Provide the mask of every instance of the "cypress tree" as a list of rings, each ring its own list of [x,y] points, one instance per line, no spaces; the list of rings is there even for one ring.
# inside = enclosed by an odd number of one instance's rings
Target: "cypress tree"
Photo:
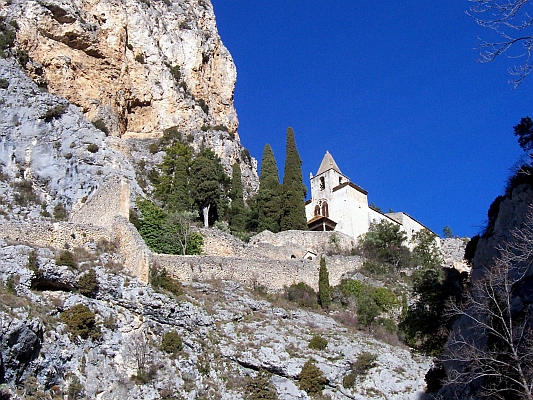
[[[327,308],[330,304],[330,292],[329,277],[329,273],[326,266],[325,258],[322,256],[320,260],[319,279],[319,298],[320,304],[322,308]]]
[[[232,165],[232,174],[231,189],[229,196],[232,201],[230,211],[229,220],[230,228],[238,232],[242,232],[245,230],[246,220],[246,211],[243,196],[243,189],[240,165],[236,163]]]
[[[281,196],[283,203],[280,225],[281,230],[307,230],[307,223],[305,211],[305,196],[308,190],[303,182],[301,167],[302,162],[297,149],[293,130],[290,126],[287,130],[286,143],[286,156],[283,183],[281,186]]]
[[[255,199],[257,212],[258,224],[258,231],[268,230],[275,233],[280,231],[279,221],[282,204],[280,200],[280,190],[279,175],[277,166],[273,151],[270,145],[266,144],[264,148],[261,165],[260,180],[259,190]]]
[[[224,197],[226,186],[229,180],[224,171],[219,158],[210,149],[205,149],[200,152],[191,165],[190,170],[190,190],[191,196],[203,217],[205,227],[209,227],[209,221],[215,221],[224,210],[225,204],[224,205],[225,198]]]
[[[165,149],[166,154],[162,162],[159,166],[161,174],[156,185],[155,195],[163,204],[165,209],[173,211],[188,211],[191,207],[192,203],[189,193],[189,183],[188,170],[191,163],[192,153],[192,149],[188,146],[178,143],[174,143],[173,145]]]

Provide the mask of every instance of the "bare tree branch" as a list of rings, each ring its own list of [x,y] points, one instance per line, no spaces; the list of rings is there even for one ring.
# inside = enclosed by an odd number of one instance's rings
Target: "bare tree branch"
[[[509,58],[522,60],[520,64],[512,66],[508,70],[509,74],[513,77],[510,81],[516,89],[533,70],[531,57],[533,50],[533,36],[525,32],[533,26],[533,18],[527,10],[530,5],[530,0],[469,0],[472,5],[466,14],[473,18],[478,25],[491,30],[503,40],[489,41],[478,38],[480,54],[479,62],[485,63],[493,61],[505,52]],[[510,50],[519,48],[516,52],[511,54]]]
[[[533,336],[531,318],[527,304],[523,304],[515,292],[525,280],[530,278],[533,255],[533,212],[531,208],[523,227],[512,232],[512,240],[499,249],[500,255],[471,286],[464,298],[462,304],[452,303],[448,304],[448,315],[460,318],[448,342],[447,349],[442,361],[447,368],[447,380],[444,384],[457,392],[477,386],[482,394],[491,398],[507,398],[511,395],[524,399],[533,400]]]

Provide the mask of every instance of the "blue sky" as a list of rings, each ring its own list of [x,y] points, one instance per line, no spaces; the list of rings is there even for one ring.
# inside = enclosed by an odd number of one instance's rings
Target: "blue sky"
[[[351,181],[369,191],[369,201],[385,210],[405,211],[440,235],[447,224],[458,236],[472,236],[482,229],[490,203],[503,191],[510,169],[522,154],[512,130],[523,116],[533,115],[530,104],[533,86],[533,75],[515,91],[508,83],[507,69],[514,61],[503,57],[490,64],[478,64],[477,37],[491,38],[490,32],[478,26],[465,13],[469,6],[468,1],[430,2],[420,0],[365,2],[352,0],[320,1],[271,0],[267,2],[244,0],[212,0],[220,36],[234,58],[238,74],[235,95],[235,104],[240,121],[239,132],[242,144],[260,161],[265,143],[272,145],[281,175],[285,156],[285,131],[292,125],[303,164],[302,169],[305,183],[309,186],[309,172],[315,174],[326,151],[332,154],[341,170]]]

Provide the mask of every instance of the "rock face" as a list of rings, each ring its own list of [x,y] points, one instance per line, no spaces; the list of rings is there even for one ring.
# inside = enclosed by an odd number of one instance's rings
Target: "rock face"
[[[79,106],[89,120],[101,119],[113,135],[132,137],[151,137],[174,125],[183,131],[198,130],[204,125],[222,125],[235,132],[239,124],[233,104],[233,95],[236,79],[236,69],[231,56],[218,35],[212,6],[209,0],[195,2],[183,0],[170,1],[110,0],[91,1],[85,0],[64,1],[56,0],[30,1],[14,0],[9,8],[8,15],[16,20],[20,28],[17,38],[18,45],[27,51],[34,62],[29,70],[47,86],[49,91],[65,98]]]
[[[86,200],[104,182],[112,176],[118,176],[129,182],[134,193],[140,192],[135,180],[135,173],[131,164],[125,155],[118,151],[117,138],[108,137],[86,120],[78,108],[70,104],[65,100],[41,90],[12,62],[0,59],[0,77],[8,82],[8,87],[0,90],[0,164],[2,171],[0,178],[0,195],[4,200],[2,206],[4,213],[12,218],[39,218],[41,213],[45,211],[52,215],[55,206],[62,205],[67,209]]]
[[[497,215],[490,233],[482,236],[477,244],[472,271],[472,279],[476,279],[478,275],[483,273],[483,269],[487,266],[491,264],[492,260],[499,255],[499,248],[505,243],[512,239],[512,230],[520,227],[524,221],[533,201],[533,189],[530,185],[524,184],[513,189],[509,195],[497,199],[498,205]]]
[[[469,267],[467,263],[464,258],[465,251],[466,245],[470,239],[467,238],[446,238],[441,240],[441,249],[443,256],[443,264],[445,267],[457,269],[460,272],[469,271]]]
[[[110,137],[121,138],[115,140],[113,146],[135,162],[142,161],[154,166],[154,155],[148,152],[148,143],[144,139],[157,139],[169,128],[177,129],[196,151],[204,147],[211,148],[221,160],[227,174],[231,175],[232,165],[237,162],[241,167],[245,199],[254,194],[258,188],[257,162],[241,144],[237,131],[238,121],[233,102],[233,95],[236,79],[236,69],[230,54],[221,41],[217,31],[212,5],[209,0],[192,2],[184,0],[168,1],[129,0],[119,2],[111,0],[92,1],[78,0],[68,2],[57,0],[31,1],[13,0],[7,5],[0,5],[0,15],[18,27],[16,43],[17,52],[27,52],[30,60],[22,66],[40,88],[60,97],[66,107],[70,103],[79,107],[84,116]]]
[[[512,332],[508,337],[503,333],[502,338],[511,337],[519,351],[523,350],[517,344],[524,326],[533,329],[533,321],[531,317],[533,310],[533,267],[531,263],[531,242],[527,243],[530,238],[531,218],[533,199],[533,186],[529,184],[520,184],[510,190],[503,196],[498,197],[489,210],[489,226],[476,244],[469,289],[482,282],[492,289],[488,292],[472,290],[474,299],[480,304],[485,304],[492,290],[496,290],[495,298],[503,311],[490,311],[482,305],[480,314],[475,314],[473,309],[467,310],[469,315],[475,315],[476,319],[463,315],[456,321],[450,334],[450,338],[463,336],[460,340],[449,340],[444,354],[445,366],[448,376],[475,369],[467,362],[460,362],[455,355],[449,356],[463,342],[472,343],[490,357],[487,340],[489,330],[483,330],[483,324],[486,319],[491,327],[489,314],[493,313],[494,320],[503,315],[512,322],[511,327],[507,332]],[[469,381],[467,385],[448,383],[439,393],[446,398],[469,399],[487,398],[482,389],[484,382],[480,379]],[[495,260],[502,260],[502,251],[510,243],[516,244],[508,254],[514,254],[504,263],[499,263],[510,269],[494,270]],[[499,276],[506,276],[512,284],[509,292],[496,285],[494,277],[495,272]],[[515,236],[519,230],[527,234],[521,238]],[[494,382],[500,377],[494,372],[494,379],[487,382]],[[531,370],[525,373],[531,382]],[[493,325],[498,329],[497,321]],[[510,380],[502,380],[507,384]],[[494,368],[501,373],[501,369]]]
[[[310,395],[300,389],[298,376],[306,361],[313,358],[326,380],[324,394],[338,400],[375,398],[410,399],[421,395],[424,385],[424,373],[430,365],[430,358],[413,355],[407,349],[382,342],[346,323],[345,325],[323,312],[301,309],[285,302],[271,302],[246,290],[239,284],[229,281],[195,282],[184,287],[185,294],[178,297],[156,292],[150,287],[124,274],[119,264],[112,265],[114,254],[105,249],[86,252],[77,249],[79,263],[76,269],[56,265],[54,252],[46,248],[36,248],[37,269],[49,286],[40,290],[30,290],[30,283],[36,279],[36,271],[28,268],[28,256],[34,249],[25,245],[9,245],[0,239],[0,282],[14,281],[12,291],[0,290],[0,315],[2,343],[5,389],[26,398],[32,378],[41,389],[53,387],[64,395],[74,391],[89,398],[134,400],[175,398],[246,399],[247,385],[260,369],[268,371],[268,380],[281,400],[311,399]],[[78,304],[86,305],[94,314],[101,336],[84,339],[71,333],[60,313]],[[79,286],[79,279],[93,268],[98,284],[97,292],[85,296],[76,290],[67,290],[49,283],[73,281]],[[363,352],[372,353],[377,358],[375,364],[366,375],[359,375],[354,385],[347,385],[343,380]],[[183,343],[182,349],[172,356],[162,348],[162,337],[170,331],[177,332]],[[322,350],[309,348],[309,342],[315,334],[328,341]],[[147,374],[139,373],[139,361]],[[20,382],[20,390],[14,389],[14,382]]]

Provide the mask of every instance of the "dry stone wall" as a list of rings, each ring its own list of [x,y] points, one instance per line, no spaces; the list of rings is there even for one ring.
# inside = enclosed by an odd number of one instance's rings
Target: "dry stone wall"
[[[183,282],[190,282],[196,280],[228,279],[240,282],[249,287],[262,286],[270,290],[277,291],[296,283],[304,282],[318,291],[318,280],[319,260],[294,259],[290,260],[259,259],[235,257],[205,256],[175,256],[155,254],[153,259],[156,265],[165,269],[176,278]],[[326,257],[331,285],[339,285],[342,274],[359,269],[363,260],[359,257]]]
[[[111,177],[98,191],[92,195],[83,203],[76,204],[71,213],[70,220],[75,223],[101,226],[109,229],[113,228],[115,217],[118,215],[128,218],[130,205],[130,186],[129,182],[116,175]]]
[[[102,240],[113,241],[113,235],[111,231],[101,227],[64,222],[48,223],[35,223],[8,221],[5,220],[0,223],[1,230],[0,237],[8,242],[27,243],[40,246],[60,249],[81,247],[87,249],[93,249]]]

